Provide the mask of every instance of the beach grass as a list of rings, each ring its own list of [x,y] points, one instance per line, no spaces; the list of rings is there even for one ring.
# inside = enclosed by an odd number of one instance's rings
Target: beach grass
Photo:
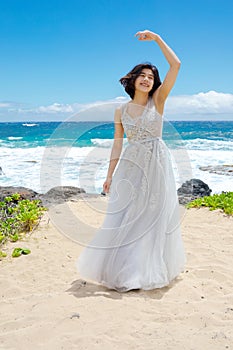
[[[8,242],[15,242],[22,239],[27,233],[32,231],[36,227],[37,227],[42,216],[44,211],[47,209],[41,205],[41,201],[37,200],[21,199],[20,194],[16,193],[12,195],[4,198],[4,200],[0,202],[0,248]],[[13,258],[22,254],[28,254],[31,252],[24,248],[15,248],[12,253]],[[0,249],[0,258],[5,257],[6,253]]]
[[[221,209],[225,214],[233,216],[233,192],[223,192],[220,194],[216,194],[209,196],[205,196],[194,200],[190,202],[185,206],[188,208],[194,208],[207,207],[211,210]]]

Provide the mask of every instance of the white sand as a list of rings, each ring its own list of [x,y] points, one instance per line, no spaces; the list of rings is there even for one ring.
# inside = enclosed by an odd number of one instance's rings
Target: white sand
[[[182,234],[188,261],[185,270],[169,287],[148,291],[132,291],[121,294],[90,282],[84,284],[77,271],[75,264],[82,247],[73,240],[84,241],[86,236],[90,237],[103,220],[106,199],[91,199],[88,205],[81,201],[58,206],[50,212],[51,219],[48,224],[48,212],[44,217],[39,227],[26,242],[18,242],[8,245],[7,250],[11,252],[14,246],[31,248],[31,254],[17,258],[8,257],[0,262],[1,268],[0,349],[33,349],[64,350],[79,349],[112,349],[195,350],[208,350],[233,349],[233,230],[233,219],[223,215],[220,211],[211,212],[207,209],[189,209],[182,216]],[[55,221],[58,228],[67,231],[62,234],[54,225]]]

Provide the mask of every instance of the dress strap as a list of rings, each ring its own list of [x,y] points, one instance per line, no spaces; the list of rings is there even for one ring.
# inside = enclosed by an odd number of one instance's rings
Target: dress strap
[[[147,107],[150,108],[150,109],[155,107],[154,102],[152,97],[150,96],[148,100]]]
[[[123,116],[126,110],[127,106],[127,102],[120,105],[121,116],[122,115]]]
[[[155,113],[159,115],[161,117],[163,116],[158,112],[156,107],[154,103],[154,101],[152,97],[149,97],[148,103],[147,106],[149,109],[154,109]]]

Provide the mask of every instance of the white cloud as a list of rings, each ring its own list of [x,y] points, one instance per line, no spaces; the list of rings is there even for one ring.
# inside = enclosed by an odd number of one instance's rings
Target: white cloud
[[[47,106],[41,106],[33,108],[29,108],[13,102],[4,102],[0,103],[0,121],[4,117],[7,121],[9,116],[13,120],[57,120],[63,120],[67,119],[74,120],[83,120],[88,121],[93,120],[100,121],[112,121],[116,106],[128,101],[127,97],[120,96],[110,100],[98,101],[85,104],[73,103],[75,104],[61,104],[57,102]],[[170,96],[166,102],[165,111],[165,117],[170,120],[201,119],[226,119],[233,120],[233,94],[210,91],[208,92],[201,92],[197,94],[189,95]]]
[[[35,112],[40,114],[47,113],[73,113],[74,111],[72,105],[65,104],[53,103],[52,105],[46,106],[41,106],[35,110]]]
[[[4,109],[5,108],[9,109],[14,108],[20,108],[18,107],[22,106],[22,104],[17,102],[6,102],[2,101],[4,102],[0,102],[0,109]]]
[[[207,92],[201,92],[197,94],[191,95],[170,96],[167,101],[165,107],[165,113],[166,118],[171,120],[177,119],[181,120],[188,119],[192,118],[192,120],[197,119],[229,119],[233,120],[233,94],[230,94],[213,91]],[[101,117],[101,112],[106,112],[111,111],[112,113],[112,108],[115,108],[116,104],[120,104],[128,101],[127,97],[118,97],[114,99],[106,101],[101,101],[88,104],[82,106],[83,109],[87,109],[86,113],[88,116],[88,108],[90,111],[96,109],[96,120],[112,120],[112,114],[105,118],[103,113]],[[81,112],[80,115],[81,118]]]
[[[74,112],[70,119],[74,121],[113,121],[115,108],[128,100],[126,97],[117,97],[114,99],[102,101],[98,101],[91,103],[87,104],[79,105],[76,106],[76,112],[75,109],[74,107]]]
[[[10,103],[8,103],[0,102],[0,108],[9,108],[10,107]]]
[[[169,115],[178,114],[182,115],[186,114],[199,115],[203,115],[208,114],[206,115],[214,114],[212,115],[220,114],[222,115],[227,114],[231,114],[233,117],[233,94],[222,93],[214,91],[210,91],[205,93],[201,92],[197,94],[191,95],[187,95],[173,96],[169,97],[166,106],[166,113]]]

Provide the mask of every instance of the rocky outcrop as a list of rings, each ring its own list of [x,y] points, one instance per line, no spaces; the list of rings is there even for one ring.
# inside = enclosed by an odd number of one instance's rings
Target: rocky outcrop
[[[9,196],[15,193],[19,193],[22,199],[40,199],[43,205],[48,207],[54,205],[66,202],[67,201],[77,199],[81,197],[99,197],[101,194],[90,194],[86,193],[84,189],[76,187],[70,186],[60,186],[52,188],[48,192],[44,194],[40,194],[30,189],[22,187],[7,187],[0,187],[0,202],[7,196]],[[180,205],[183,205],[199,197],[208,196],[210,195],[212,191],[207,184],[202,181],[198,179],[192,179],[185,182],[177,191]]]
[[[5,187],[0,187],[0,201],[2,201],[5,197],[10,196],[15,193],[19,193],[21,197],[21,199],[30,199],[28,200],[40,199],[45,206],[62,203],[69,200],[73,198],[76,198],[82,194],[85,194],[85,190],[81,188],[69,186],[61,186],[55,187],[51,189],[46,193],[44,194],[40,194],[30,189],[22,187],[18,187],[9,186]]]
[[[179,188],[177,192],[180,204],[184,205],[193,200],[200,197],[208,196],[210,195],[212,191],[206,183],[199,179],[191,179],[182,184],[183,185]]]
[[[19,193],[21,195],[21,199],[36,199],[36,197],[38,194],[38,193],[30,189],[22,187],[15,187],[11,186],[3,187],[0,186],[0,201],[2,201],[5,197],[10,196],[15,193]]]
[[[58,186],[51,189],[46,193],[44,194],[38,195],[38,198],[42,200],[43,205],[48,206],[55,204],[59,204],[70,200],[75,198],[80,197],[80,195],[85,193],[85,190],[81,188],[70,186]]]
[[[199,167],[200,170],[207,171],[211,173],[216,173],[214,174],[222,175],[233,176],[233,165],[229,165],[225,164],[224,165],[220,165],[212,166],[213,165],[207,166],[203,166]]]

